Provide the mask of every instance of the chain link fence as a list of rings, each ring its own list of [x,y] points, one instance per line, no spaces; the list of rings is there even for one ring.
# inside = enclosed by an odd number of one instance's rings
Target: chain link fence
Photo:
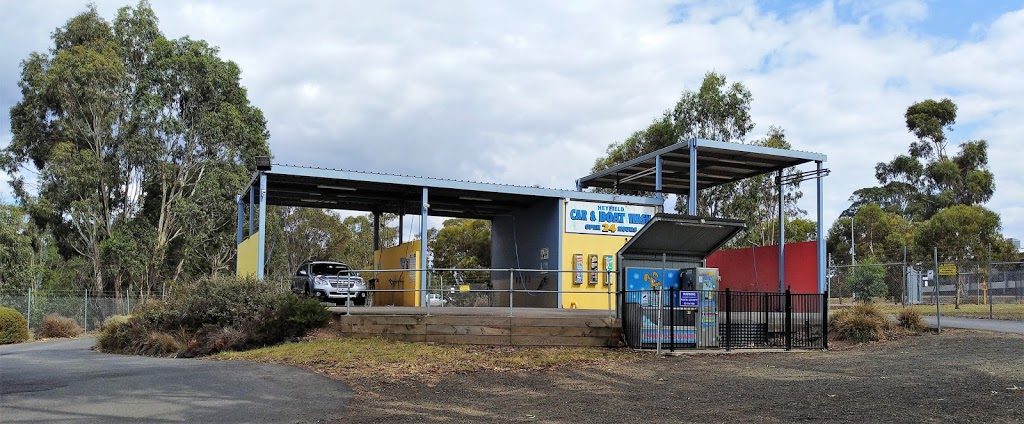
[[[844,265],[830,266],[827,273],[830,297],[833,303],[843,303],[867,296],[876,300],[883,299],[897,303],[934,303],[936,279],[938,283],[939,303],[954,303],[959,290],[960,302],[967,304],[987,304],[990,297],[993,304],[1024,304],[1024,262],[999,262],[985,265],[973,263],[956,266],[953,274],[936,272],[933,266],[915,265],[900,263]]]
[[[72,319],[86,331],[98,330],[106,319],[115,315],[127,315],[136,306],[148,300],[163,297],[163,293],[140,293],[136,292],[104,293],[85,290],[77,291],[49,291],[28,289],[24,291],[0,291],[0,305],[12,308],[23,314],[28,322],[30,331],[35,332],[41,325],[44,316],[54,314]]]

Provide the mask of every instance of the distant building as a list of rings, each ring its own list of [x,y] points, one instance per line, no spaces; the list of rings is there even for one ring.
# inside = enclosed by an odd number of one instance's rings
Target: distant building
[[[1010,241],[1016,251],[1020,252],[1021,250],[1021,243],[1020,239],[1014,238],[1009,238],[1008,240]]]

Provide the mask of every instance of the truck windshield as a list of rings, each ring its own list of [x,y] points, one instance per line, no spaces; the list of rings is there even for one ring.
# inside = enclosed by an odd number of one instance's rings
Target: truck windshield
[[[338,263],[317,263],[311,265],[311,274],[316,275],[332,275],[349,276],[349,268],[347,265]]]

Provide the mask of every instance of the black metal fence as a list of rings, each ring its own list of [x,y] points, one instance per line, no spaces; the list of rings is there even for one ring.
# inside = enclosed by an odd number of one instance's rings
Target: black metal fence
[[[793,294],[788,289],[785,293],[721,291],[682,291],[675,289],[658,290],[626,291],[620,299],[621,315],[624,333],[628,346],[635,348],[673,351],[679,349],[758,349],[762,348],[807,349],[827,349],[828,294]]]

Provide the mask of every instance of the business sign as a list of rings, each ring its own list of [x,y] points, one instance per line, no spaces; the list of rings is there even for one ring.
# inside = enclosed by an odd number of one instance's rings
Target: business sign
[[[577,201],[568,201],[565,205],[565,233],[609,235],[632,236],[652,218],[657,211],[657,206],[628,205]]]
[[[939,265],[938,270],[938,274],[941,276],[953,276],[957,275],[957,267],[953,264],[945,263]]]
[[[679,294],[679,307],[691,307],[695,308],[699,306],[699,293],[696,291],[680,291]]]

